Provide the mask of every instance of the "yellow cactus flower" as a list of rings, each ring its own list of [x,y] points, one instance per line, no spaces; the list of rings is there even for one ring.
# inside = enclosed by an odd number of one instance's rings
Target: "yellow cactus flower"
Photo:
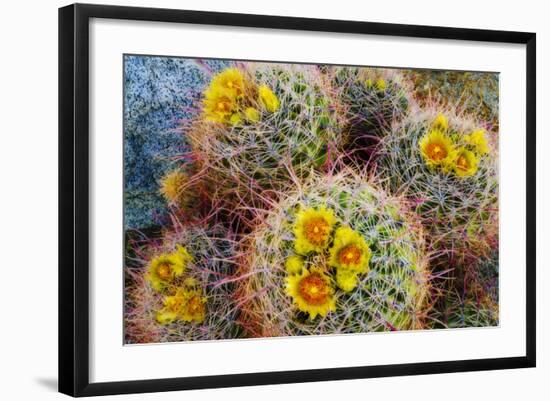
[[[245,87],[245,80],[240,70],[236,68],[227,68],[213,77],[210,87],[226,91],[235,98],[239,98],[243,96]]]
[[[379,91],[385,91],[387,87],[387,83],[386,82],[383,78],[378,78],[376,82],[376,86]]]
[[[233,125],[239,124],[242,120],[239,110],[239,101],[244,95],[246,83],[242,72],[236,68],[229,68],[214,76],[209,86],[205,91],[203,103],[204,109],[204,113],[206,120],[220,123],[229,123]]]
[[[153,258],[150,262],[146,278],[156,291],[161,291],[168,285],[172,283],[175,279],[183,274],[187,267],[188,263],[192,262],[192,257],[184,247],[178,245],[176,252],[164,253]]]
[[[189,277],[184,280],[184,285],[188,287],[194,287],[198,285],[198,281],[195,278]]]
[[[489,152],[488,142],[485,135],[485,131],[483,129],[479,129],[474,131],[470,134],[464,136],[465,141],[474,148],[475,152],[479,155],[483,155]]]
[[[287,272],[290,274],[297,274],[301,273],[304,266],[304,262],[303,260],[300,256],[294,255],[289,257],[288,257],[285,263],[285,267]]]
[[[477,172],[478,166],[478,159],[474,153],[464,148],[461,148],[453,153],[453,158],[454,162],[453,166],[455,174],[460,177],[469,177],[473,175]]]
[[[286,290],[288,295],[291,296],[295,305],[300,311],[308,313],[311,321],[318,315],[325,316],[331,311],[335,311],[336,307],[333,287],[330,279],[320,268],[312,267],[310,270],[304,269],[302,273],[298,275],[292,275],[287,277],[287,285]]]
[[[278,98],[268,86],[264,84],[260,86],[258,90],[259,92],[259,100],[266,110],[272,113],[276,112],[279,109],[280,103]]]
[[[175,307],[173,306],[176,302],[173,296],[165,297],[164,303],[164,307],[156,313],[156,321],[160,324],[166,325],[174,322],[177,318],[177,312],[174,311]]]
[[[365,80],[365,86],[370,89],[373,85],[373,83],[372,79],[369,78]]]
[[[435,119],[432,124],[432,128],[435,130],[438,130],[442,132],[446,132],[448,129],[448,121],[446,117],[441,113],[439,113]]]
[[[191,254],[188,252],[187,248],[177,243],[176,247],[176,251],[179,256],[185,265],[186,268],[188,264],[189,263],[193,262],[193,258]]]
[[[183,306],[180,310],[180,314],[181,320],[188,322],[194,322],[200,323],[204,321],[205,315],[206,303],[206,299],[199,290],[183,290],[185,294],[185,299],[186,301]]]
[[[163,308],[157,312],[156,317],[157,322],[161,324],[169,324],[176,320],[181,320],[187,322],[195,322],[200,323],[204,321],[205,315],[205,309],[206,299],[202,294],[200,290],[191,290],[183,288],[179,288],[174,295],[166,296],[163,301]]]
[[[333,211],[321,206],[318,210],[311,208],[305,209],[297,213],[296,220],[294,227],[294,233],[296,238],[295,243],[295,249],[297,253],[305,255],[311,252],[320,252],[327,247],[333,227],[336,221]]]
[[[345,269],[338,269],[336,273],[336,280],[337,286],[345,292],[350,292],[356,288],[358,284],[358,274],[349,270]]]
[[[240,113],[236,113],[232,114],[229,120],[230,124],[234,126],[242,123],[242,118]]]
[[[446,167],[450,161],[450,158],[454,148],[453,144],[450,138],[444,134],[439,130],[434,129],[428,132],[419,142],[420,150],[425,162],[429,167],[440,166]]]
[[[371,255],[371,250],[362,236],[357,232],[348,227],[339,227],[335,232],[333,245],[330,251],[329,265],[338,269],[344,269],[356,273],[366,273],[369,269],[369,263]]]
[[[183,188],[187,182],[188,178],[187,174],[186,174],[180,170],[175,170],[168,173],[161,179],[160,184],[159,192],[165,199],[168,203],[172,204],[177,203],[182,193]]]
[[[238,107],[234,94],[230,91],[215,87],[211,87],[205,91],[205,97],[203,102],[205,118],[209,121],[221,123],[227,123]]]
[[[245,116],[248,122],[258,122],[260,118],[260,114],[258,110],[252,107],[248,107],[245,111]]]

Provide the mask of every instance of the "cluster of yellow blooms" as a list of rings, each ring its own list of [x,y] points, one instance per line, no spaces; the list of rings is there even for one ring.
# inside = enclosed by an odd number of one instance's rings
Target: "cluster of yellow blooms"
[[[214,76],[209,86],[205,91],[203,103],[205,118],[209,121],[233,125],[238,125],[243,123],[244,121],[252,123],[259,121],[262,112],[274,113],[279,109],[280,105],[279,99],[267,85],[257,85],[246,78],[240,70],[236,68],[228,68]]]
[[[188,322],[204,322],[206,298],[203,296],[196,280],[189,277],[183,280],[183,285],[178,285],[187,269],[189,263],[193,263],[193,258],[189,253],[185,247],[177,244],[175,252],[161,254],[153,258],[150,262],[146,278],[154,290],[162,293],[167,292],[171,295],[165,295],[163,301],[163,307],[158,311],[156,316],[157,322],[164,324],[168,324],[176,320],[180,320]]]
[[[459,177],[469,177],[474,175],[477,171],[480,157],[485,154],[488,153],[489,149],[484,130],[478,129],[467,135],[457,135],[449,134],[449,126],[445,115],[439,114],[433,122],[429,130],[419,142],[420,152],[427,166],[431,168],[440,168],[446,172],[452,172]]]
[[[375,88],[379,91],[381,92],[385,91],[387,87],[387,83],[384,79],[380,77],[373,83],[373,80],[370,78],[366,79],[365,84],[366,87],[370,89],[374,87]]]
[[[371,251],[368,245],[360,234],[347,226],[340,226],[334,230],[338,222],[332,210],[324,207],[316,209],[312,208],[304,209],[297,213],[294,228],[295,239],[294,244],[295,255],[288,257],[285,263],[287,274],[287,294],[293,298],[294,303],[299,310],[309,314],[311,320],[318,315],[323,316],[336,309],[335,290],[335,285],[345,292],[350,292],[358,286],[358,275],[368,272]],[[306,267],[305,258],[312,253],[325,255],[326,266],[316,266]],[[336,273],[333,279],[329,274],[329,270]]]

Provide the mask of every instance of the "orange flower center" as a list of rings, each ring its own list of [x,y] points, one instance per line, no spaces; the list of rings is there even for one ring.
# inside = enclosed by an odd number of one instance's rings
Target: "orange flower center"
[[[165,262],[158,265],[157,270],[157,274],[161,279],[166,280],[170,278],[172,274],[172,268],[170,264]]]
[[[170,309],[172,312],[176,312],[180,311],[184,304],[184,300],[183,297],[179,296],[176,296],[173,301],[174,302],[170,305]]]
[[[359,264],[362,254],[361,250],[355,245],[351,244],[341,249],[338,254],[338,259],[341,264],[348,265],[354,264],[355,265]]]
[[[216,106],[218,111],[223,112],[227,112],[231,110],[231,103],[227,101],[219,101]]]
[[[468,168],[468,162],[465,156],[459,156],[457,160],[457,167],[462,170],[467,170]]]
[[[242,94],[242,91],[238,81],[228,80],[227,82],[226,80],[225,87],[228,89],[235,91],[236,95],[239,96]]]
[[[302,279],[299,284],[298,289],[300,295],[308,304],[315,305],[320,305],[324,304],[327,300],[330,294],[329,288],[324,278],[318,273],[313,273],[308,276]]]
[[[188,312],[192,315],[202,314],[204,310],[204,305],[200,296],[195,295],[188,301],[187,306]]]
[[[312,218],[306,223],[304,228],[305,236],[310,243],[318,246],[323,245],[327,238],[329,234],[329,225],[324,218]]]
[[[436,143],[430,143],[427,148],[427,153],[430,158],[431,159],[435,161],[440,161],[447,157],[447,151],[442,144]]]

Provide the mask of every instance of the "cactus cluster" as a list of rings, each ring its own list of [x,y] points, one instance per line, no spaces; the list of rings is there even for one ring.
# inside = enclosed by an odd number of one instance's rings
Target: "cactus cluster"
[[[443,113],[433,109],[426,109],[407,118],[380,142],[377,171],[381,181],[392,193],[404,195],[413,203],[427,230],[430,247],[447,263],[467,263],[488,253],[498,245],[498,151],[495,134],[484,130],[482,124],[470,118],[456,115],[451,109]]]
[[[168,212],[159,229],[127,233],[125,280],[125,343],[137,343],[308,335],[357,333],[498,325],[498,138],[497,125],[448,103],[429,104],[417,78],[432,72],[409,72],[395,69],[194,60],[193,69],[204,73],[195,89],[185,88],[194,97],[185,106],[187,117],[180,120],[178,130],[187,145],[159,151],[168,163],[163,175],[155,184]]]
[[[243,305],[242,324],[251,336],[282,336],[312,334],[355,333],[423,328],[429,305],[429,282],[428,259],[425,253],[422,230],[401,199],[395,198],[378,189],[367,180],[350,170],[345,170],[337,174],[314,177],[286,196],[268,212],[264,223],[258,226],[245,240],[246,250],[240,264],[240,274],[248,279],[242,281],[239,292]]]
[[[220,225],[209,228],[195,227],[182,227],[177,231],[167,232],[161,240],[137,242],[133,248],[133,257],[129,258],[125,271],[126,279],[125,316],[125,334],[127,343],[144,343],[237,338],[240,330],[236,323],[238,311],[233,295],[234,290],[232,280],[235,265],[230,258],[234,254],[235,242],[229,233]]]

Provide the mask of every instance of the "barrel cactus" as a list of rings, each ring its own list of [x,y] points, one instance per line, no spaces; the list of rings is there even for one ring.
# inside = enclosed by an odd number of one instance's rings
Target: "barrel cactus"
[[[352,170],[345,169],[334,175],[315,176],[288,193],[278,204],[267,211],[264,221],[245,239],[246,248],[239,266],[240,284],[238,292],[242,309],[241,323],[250,336],[283,336],[317,334],[358,333],[381,331],[419,329],[423,327],[428,310],[430,286],[422,229],[400,199],[388,195],[357,175]]]
[[[327,70],[338,97],[345,106],[345,111],[347,115],[349,136],[348,149],[350,154],[356,159],[367,160],[375,144],[390,130],[393,124],[402,120],[407,114],[413,103],[410,85],[399,70],[391,69],[352,67],[332,67]]]
[[[255,204],[273,195],[294,179],[308,176],[313,169],[323,169],[343,140],[341,136],[341,114],[337,112],[338,107],[320,72],[314,66],[253,63],[245,63],[224,70],[213,77],[203,96],[202,112],[186,133],[191,143],[195,159],[200,160],[217,187],[216,197],[227,199],[234,197],[242,204]]]
[[[132,251],[128,253],[126,270],[125,329],[126,343],[168,342],[236,338],[239,334],[239,328],[235,323],[237,315],[237,309],[232,295],[234,290],[231,282],[234,266],[230,261],[234,246],[231,236],[224,228],[218,226],[213,228],[183,227],[172,233],[166,233],[161,240],[137,242],[130,244]]]
[[[451,110],[441,112],[431,108],[409,117],[382,140],[377,161],[379,177],[392,193],[404,195],[413,203],[426,228],[432,250],[437,253],[445,266],[464,265],[480,256],[487,255],[498,246],[498,157],[497,134],[485,130],[483,124],[465,116],[460,116]]]
[[[460,269],[461,273],[445,298],[438,300],[441,305],[437,308],[439,312],[433,316],[437,327],[453,328],[474,327],[487,327],[499,325],[499,269],[498,252],[494,251],[487,257],[480,258],[475,262],[467,265]]]

